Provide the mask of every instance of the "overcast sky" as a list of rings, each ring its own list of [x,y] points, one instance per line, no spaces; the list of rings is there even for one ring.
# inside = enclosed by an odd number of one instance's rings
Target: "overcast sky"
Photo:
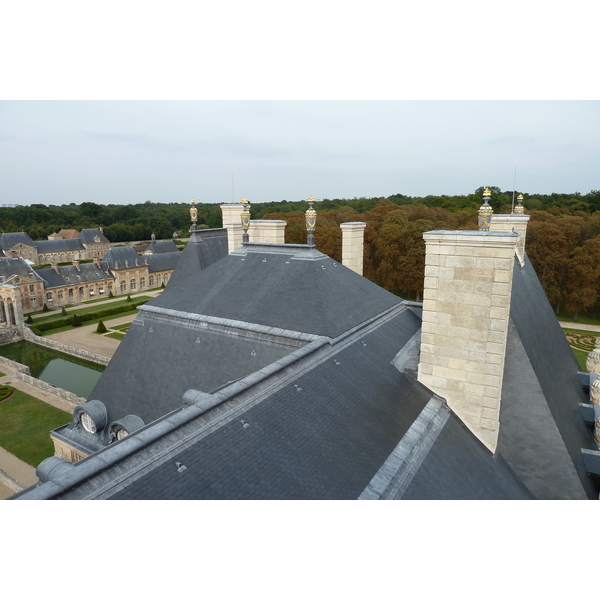
[[[368,5],[334,0],[305,0],[283,4],[272,1],[203,3],[175,0],[167,5],[129,0],[105,0],[101,8],[74,0],[30,3],[7,3],[0,24],[0,55],[5,56],[0,87],[0,204],[23,204],[179,202],[232,202],[245,196],[252,202],[365,196],[467,194],[486,184],[511,191],[516,167],[516,189],[527,193],[584,192],[600,188],[600,89],[597,74],[597,22],[591,1],[573,0],[567,9],[540,11],[538,2],[507,0],[500,7],[467,1],[406,3],[372,0]]]
[[[5,101],[0,103],[0,204],[58,204],[87,201],[99,203],[188,202],[192,197],[201,202],[218,203],[236,201],[244,195],[252,202],[305,199],[311,194],[316,198],[343,198],[383,196],[399,193],[410,195],[468,194],[485,184],[511,191],[516,168],[517,190],[530,193],[582,192],[600,188],[600,102],[582,101]]]

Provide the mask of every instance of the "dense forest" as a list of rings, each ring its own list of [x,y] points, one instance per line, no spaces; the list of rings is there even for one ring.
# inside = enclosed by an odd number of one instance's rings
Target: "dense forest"
[[[469,195],[413,197],[397,194],[384,198],[324,199],[315,204],[318,214],[316,237],[317,248],[341,261],[341,236],[340,223],[359,220],[367,223],[365,234],[365,276],[394,293],[419,300],[422,291],[425,248],[421,233],[435,229],[477,229],[477,209],[482,203],[483,186]],[[523,194],[525,211],[531,216],[527,236],[526,249],[549,299],[558,311],[561,307],[575,313],[600,309],[600,189],[586,194]],[[25,231],[34,239],[47,239],[48,235],[61,229],[82,229],[102,226],[110,242],[148,240],[153,232],[160,239],[169,239],[178,231],[185,237],[189,227],[189,203],[158,204],[149,202],[133,205],[106,205],[84,202],[58,206],[38,204],[21,207],[0,208],[0,227],[3,232]],[[304,212],[308,207],[307,201],[285,201],[251,204],[252,219],[283,219],[287,221],[286,243],[305,243]],[[213,228],[222,226],[220,205],[198,203],[198,227]],[[496,213],[511,213],[513,194],[489,185],[492,192],[490,203]]]

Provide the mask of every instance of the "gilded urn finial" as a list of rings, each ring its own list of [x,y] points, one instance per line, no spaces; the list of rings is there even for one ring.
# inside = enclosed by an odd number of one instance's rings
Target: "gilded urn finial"
[[[481,206],[478,212],[478,222],[480,231],[489,231],[491,223],[491,218],[493,213],[493,209],[488,203],[491,193],[490,189],[486,187],[483,193],[484,202]]]
[[[515,207],[514,212],[516,214],[524,214],[524,207],[522,206],[523,198],[523,194],[518,194],[517,199],[518,205]]]
[[[307,241],[308,246],[315,246],[314,236],[314,232],[316,227],[316,222],[317,214],[313,206],[314,202],[312,194],[308,199],[309,207],[305,214],[306,224],[307,234],[308,232]]]
[[[195,231],[196,227],[198,212],[197,208],[195,206],[195,200],[193,199],[192,198],[191,203],[190,213],[192,225],[192,230]]]
[[[243,210],[241,213],[241,222],[243,231],[244,231],[242,239],[243,242],[249,242],[249,236],[248,231],[250,224],[250,203],[245,197],[239,200],[243,206]]]

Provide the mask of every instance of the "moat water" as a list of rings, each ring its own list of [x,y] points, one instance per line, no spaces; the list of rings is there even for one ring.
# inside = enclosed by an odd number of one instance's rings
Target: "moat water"
[[[105,366],[84,360],[58,351],[25,341],[22,341],[0,347],[0,355],[29,367],[31,376],[86,398],[88,397],[105,368]]]

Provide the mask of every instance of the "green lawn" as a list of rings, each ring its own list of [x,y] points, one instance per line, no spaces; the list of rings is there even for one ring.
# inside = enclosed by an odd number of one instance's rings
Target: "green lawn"
[[[0,446],[4,448],[25,462],[35,467],[44,459],[54,455],[54,446],[49,435],[50,431],[71,421],[71,415],[18,390],[15,390],[12,396],[0,403]]]
[[[108,328],[110,327],[109,322],[111,320],[127,316],[134,316],[138,314],[138,310],[134,310],[132,311],[126,311],[121,313],[117,313],[108,317],[104,317],[90,320],[83,323],[82,322],[82,326],[88,326],[86,325],[96,324],[102,320]],[[70,330],[75,329],[70,325],[60,327],[47,330],[42,332],[42,336],[46,336],[61,332]]]
[[[119,325],[111,326],[111,329],[122,331],[120,330],[127,330],[132,324],[132,322],[128,322],[130,323],[126,323]]]
[[[68,315],[72,315],[74,313],[81,315],[88,313],[117,307],[139,301],[147,301],[153,298],[149,296],[140,296],[127,301],[126,299],[118,300],[106,304],[101,307],[80,305],[67,311]],[[57,319],[63,318],[60,312],[51,315],[33,318],[33,325],[41,323],[50,322]]]
[[[105,337],[114,338],[112,339],[121,340],[125,337],[125,334],[117,332],[111,332],[113,333],[106,334]]]

